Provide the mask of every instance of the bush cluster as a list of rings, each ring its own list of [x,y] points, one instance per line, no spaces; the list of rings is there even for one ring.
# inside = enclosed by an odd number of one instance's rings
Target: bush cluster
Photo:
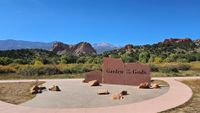
[[[24,67],[20,67],[17,71],[18,74],[23,75],[29,76],[38,75],[50,75],[59,74],[62,72],[54,66],[26,66]]]
[[[159,70],[160,72],[165,73],[169,73],[176,72],[174,73],[178,72],[178,69],[174,66],[163,66],[165,67],[161,67]]]
[[[61,71],[66,74],[73,73],[79,73],[88,72],[94,70],[100,70],[100,65],[94,64],[67,64],[63,65],[64,64],[58,66]]]
[[[58,65],[38,65],[40,66],[35,65],[31,65],[18,67],[17,72],[18,74],[26,76],[41,75],[47,75],[64,74],[69,74],[78,73],[82,73],[94,70],[99,70],[100,68],[100,66],[96,64],[62,64]]]
[[[151,64],[150,67],[152,72],[156,72],[169,73],[176,72],[174,73],[181,71],[186,71],[190,69],[192,67],[190,65],[184,64],[172,65],[168,65],[160,67],[159,67],[155,65]]]
[[[158,72],[159,70],[159,68],[155,65],[151,64],[150,67],[152,72]]]
[[[182,71],[186,71],[190,69],[192,67],[190,65],[182,64],[181,64],[177,66],[177,69]]]
[[[47,75],[64,74],[74,74],[87,72],[95,70],[101,70],[101,65],[99,64],[67,64],[47,65],[39,64],[41,65],[16,65],[12,64],[14,65],[1,66],[0,64],[0,74],[3,73],[15,73],[26,76],[41,75]],[[191,66],[187,64],[169,65],[159,66],[154,64],[150,64],[151,71],[154,72],[170,73],[174,72],[175,73],[181,71],[186,71],[190,69],[191,67]]]

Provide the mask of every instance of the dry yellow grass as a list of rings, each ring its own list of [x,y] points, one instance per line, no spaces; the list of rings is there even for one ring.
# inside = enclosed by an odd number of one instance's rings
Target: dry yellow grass
[[[14,80],[21,79],[63,79],[78,78],[84,78],[84,75],[82,74],[63,74],[49,75],[45,75],[35,76],[37,75],[33,76],[24,76],[13,73],[11,74],[0,74],[0,80],[11,80],[16,79]]]
[[[192,90],[193,91],[193,95],[191,99],[189,101],[182,105],[178,107],[162,112],[160,113],[200,113],[200,105],[199,107],[200,103],[200,80],[186,80],[182,81],[182,82],[189,86]],[[176,96],[178,96],[177,94]]]
[[[166,62],[161,63],[153,64],[160,67],[169,66],[174,66],[183,65],[187,65],[191,66],[191,70],[200,70],[200,62],[199,61],[195,61],[195,62],[186,63],[176,62],[164,63]]]
[[[23,103],[35,97],[35,95],[30,93],[30,89],[34,84],[35,86],[36,82],[15,82],[13,83],[0,83],[0,100],[8,103],[17,104]],[[38,82],[38,84],[42,84],[45,82]]]
[[[200,62],[192,62],[188,64],[191,66],[191,70],[195,70],[200,71]]]

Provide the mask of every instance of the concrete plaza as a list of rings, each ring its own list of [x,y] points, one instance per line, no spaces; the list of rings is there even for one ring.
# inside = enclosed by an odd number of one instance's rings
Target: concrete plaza
[[[155,79],[162,80],[166,81],[169,85],[169,90],[165,93],[155,98],[148,99],[143,101],[139,101],[134,103],[130,103],[121,105],[110,106],[106,107],[88,108],[40,108],[30,107],[19,105],[15,105],[7,103],[0,101],[0,109],[1,113],[113,113],[154,113],[166,110],[180,105],[186,102],[191,98],[192,94],[192,90],[186,85],[176,80],[189,79],[200,79],[199,77],[182,77],[184,78],[176,77],[171,77],[167,78],[161,77],[163,78],[152,78]],[[4,81],[0,81],[1,82],[28,82],[33,80],[6,80]],[[64,79],[56,79],[54,80],[43,80],[47,82],[55,81],[62,82],[60,81],[66,82],[70,80]]]

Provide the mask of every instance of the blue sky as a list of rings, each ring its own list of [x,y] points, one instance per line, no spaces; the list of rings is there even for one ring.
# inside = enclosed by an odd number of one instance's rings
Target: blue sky
[[[167,38],[172,37],[176,38],[189,37],[193,39],[197,39],[200,38],[200,0],[0,0],[0,39],[11,39],[33,41],[49,42],[54,41],[61,41],[73,44],[82,41],[86,41],[91,43],[106,42],[118,45],[123,45],[129,43],[136,45],[141,44],[149,44],[161,41]]]

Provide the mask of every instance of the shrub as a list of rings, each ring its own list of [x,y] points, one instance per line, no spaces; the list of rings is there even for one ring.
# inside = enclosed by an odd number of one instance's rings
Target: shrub
[[[159,70],[159,68],[155,65],[151,64],[150,67],[152,72],[158,72]]]
[[[40,66],[44,64],[40,61],[38,60],[35,60],[34,63],[35,66]]]
[[[10,58],[6,57],[0,57],[0,65],[7,65],[12,63],[13,62]]]
[[[20,67],[17,72],[19,74],[26,76],[41,75],[50,75],[59,74],[63,73],[54,66],[26,66],[24,67]]]
[[[73,55],[69,54],[65,54],[67,55],[62,55],[61,58],[61,63],[64,64],[76,63],[77,57]]]
[[[163,61],[161,57],[155,57],[154,60],[155,63],[161,63]]]
[[[156,56],[157,55],[151,54],[148,62],[150,63],[154,62],[154,60]]]
[[[178,62],[184,63],[189,62],[187,59],[183,58],[178,58],[177,61]]]
[[[178,69],[174,66],[163,66],[165,67],[161,67],[159,70],[160,72],[165,73],[169,73],[176,72],[174,73],[178,72]]]
[[[59,70],[60,70],[64,73],[66,74],[75,73],[82,73],[94,70],[100,70],[100,65],[96,64],[61,64],[57,66]]]
[[[61,74],[61,71],[56,68],[57,67],[51,66],[44,66],[39,68],[38,69],[38,75],[48,75]]]
[[[147,52],[143,52],[139,54],[139,61],[142,63],[147,63],[150,57],[150,54]]]
[[[28,60],[22,59],[14,59],[13,63],[16,64],[28,64],[30,62]]]
[[[123,54],[121,57],[122,61],[127,63],[132,62],[134,62],[134,58],[130,56],[127,54]]]
[[[94,65],[91,65],[91,70],[101,70],[101,65],[96,65],[98,64]]]
[[[179,70],[186,71],[190,69],[192,67],[190,65],[182,64],[180,65],[178,65],[177,68]]]
[[[163,61],[168,62],[175,62],[178,57],[178,55],[176,54],[171,54]]]
[[[66,74],[70,74],[71,73],[71,69],[67,67],[64,67],[62,70],[63,73]]]
[[[71,73],[79,73],[88,72],[90,70],[85,67],[80,65],[75,65],[71,67],[70,68]]]
[[[97,57],[91,60],[92,62],[93,63],[96,64],[102,64],[103,62],[103,58],[101,57]],[[88,62],[88,63],[91,63],[91,62],[89,62],[89,59]]]
[[[17,72],[19,74],[27,76],[40,75],[48,75],[63,74],[63,73],[66,74],[78,73],[82,73],[94,70],[100,70],[100,65],[96,64],[61,64],[57,65],[37,65],[39,66],[33,65],[24,65],[16,66]]]

